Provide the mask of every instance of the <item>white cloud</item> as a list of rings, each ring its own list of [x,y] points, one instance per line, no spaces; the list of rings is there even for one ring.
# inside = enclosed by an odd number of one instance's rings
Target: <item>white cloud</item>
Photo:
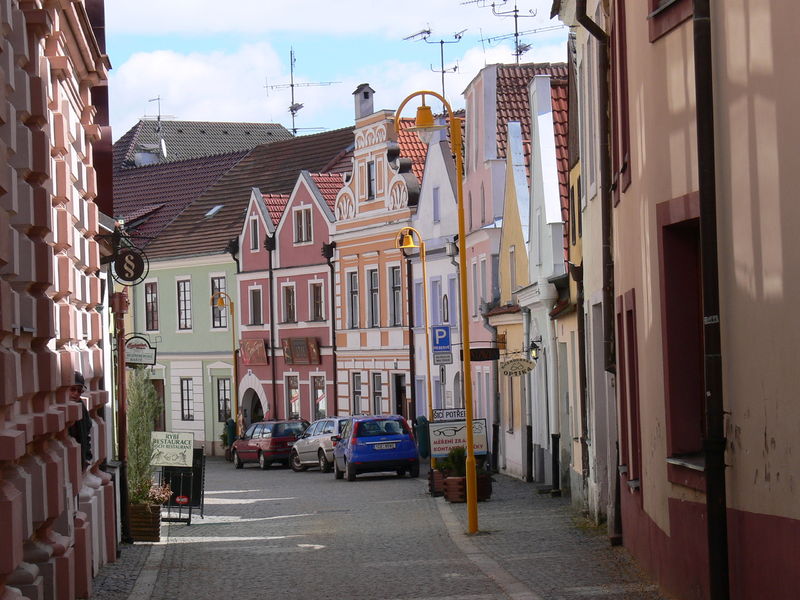
[[[462,0],[406,0],[400,3],[357,0],[238,0],[228,5],[229,10],[221,10],[218,2],[211,0],[112,0],[105,5],[109,29],[124,33],[138,34],[262,33],[274,31],[318,33],[329,35],[361,34],[370,33],[395,38],[402,38],[430,25],[438,35],[447,35],[466,28],[477,34],[480,30],[486,35],[508,32],[513,26],[510,18],[493,17],[491,8],[474,2],[465,4]],[[519,30],[526,30],[553,24],[549,17],[552,0],[519,0],[519,8],[520,18]],[[513,8],[513,3],[508,3],[497,10],[507,12]],[[536,10],[536,15],[531,17],[530,10]]]

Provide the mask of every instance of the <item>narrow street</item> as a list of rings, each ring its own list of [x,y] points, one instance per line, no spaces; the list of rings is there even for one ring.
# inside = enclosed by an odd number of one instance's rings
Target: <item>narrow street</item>
[[[205,519],[195,518],[190,526],[180,523],[163,523],[161,543],[124,548],[119,562],[104,567],[96,581],[96,597],[111,600],[158,600],[178,597],[193,599],[232,597],[242,600],[261,598],[352,599],[521,599],[590,598],[659,600],[655,586],[645,581],[622,548],[611,548],[602,533],[577,521],[566,499],[537,494],[535,486],[501,475],[495,477],[493,499],[479,505],[480,535],[465,536],[466,508],[428,495],[426,479],[397,478],[393,475],[361,475],[355,482],[339,481],[313,468],[301,474],[276,466],[265,472],[250,464],[240,471],[221,459],[212,458],[207,462]]]

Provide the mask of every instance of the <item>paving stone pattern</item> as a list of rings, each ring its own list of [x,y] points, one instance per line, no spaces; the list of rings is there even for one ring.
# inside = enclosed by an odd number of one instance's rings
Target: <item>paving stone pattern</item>
[[[272,598],[379,600],[389,599],[486,600],[509,598],[494,573],[481,568],[457,546],[442,517],[448,510],[466,526],[466,506],[445,504],[427,493],[426,479],[397,478],[393,475],[362,475],[354,482],[340,481],[313,468],[301,474],[276,466],[264,472],[250,464],[240,471],[221,459],[211,458],[207,461],[205,519],[194,517],[192,524],[164,523],[160,545],[138,544],[125,550],[117,563],[104,567],[95,583],[95,598],[114,600],[130,597],[138,600],[235,598],[241,600]],[[603,598],[610,600],[656,600],[662,598],[636,568],[623,549],[609,547],[606,537],[590,528],[577,527],[567,500],[540,496],[532,485],[497,475],[492,500],[479,505],[481,534],[467,538],[484,557],[492,558],[507,575],[543,599]],[[139,576],[139,586],[129,586]]]

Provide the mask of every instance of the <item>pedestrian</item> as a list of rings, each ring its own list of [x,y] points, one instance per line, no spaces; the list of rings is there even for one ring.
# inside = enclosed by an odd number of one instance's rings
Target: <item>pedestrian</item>
[[[86,468],[92,461],[91,441],[92,421],[85,401],[81,396],[86,389],[85,379],[80,372],[75,371],[73,384],[70,388],[69,393],[71,402],[79,403],[81,406],[81,418],[71,425],[69,429],[69,433],[78,443],[81,447],[82,468]]]

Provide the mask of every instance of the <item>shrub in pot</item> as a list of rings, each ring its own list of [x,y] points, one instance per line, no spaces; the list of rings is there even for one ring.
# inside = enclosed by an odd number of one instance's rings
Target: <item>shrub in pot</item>
[[[466,502],[466,449],[462,447],[456,447],[451,449],[446,460],[448,475],[444,480],[443,490],[445,499],[451,502]],[[491,475],[484,470],[485,456],[478,456],[476,460],[477,500],[481,501],[490,499],[492,489],[491,480]]]

